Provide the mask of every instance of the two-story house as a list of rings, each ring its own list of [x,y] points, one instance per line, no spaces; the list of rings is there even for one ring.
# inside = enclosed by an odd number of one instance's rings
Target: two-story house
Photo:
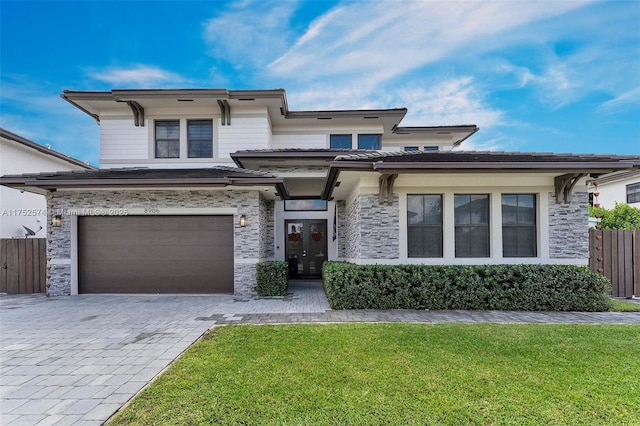
[[[293,276],[319,276],[324,260],[342,260],[359,263],[488,264],[515,263],[588,264],[586,177],[640,167],[640,156],[617,156],[451,151],[479,129],[474,125],[426,127],[402,127],[407,109],[311,111],[290,111],[284,90],[113,90],[109,92],[65,91],[61,96],[100,124],[100,170],[4,176],[0,183],[47,195],[51,220],[58,224],[49,236],[50,294],[106,293],[251,293],[255,284],[255,263],[265,260],[288,260]]]

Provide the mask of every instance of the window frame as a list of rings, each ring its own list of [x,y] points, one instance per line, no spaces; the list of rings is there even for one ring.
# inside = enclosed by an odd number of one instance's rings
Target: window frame
[[[627,204],[636,203],[640,203],[640,182],[636,183],[626,184],[626,199]]]
[[[181,120],[177,119],[159,119],[154,121],[154,159],[177,159],[181,158],[181,148],[180,150],[181,139],[180,135],[181,131]],[[163,123],[172,123],[177,124],[178,130],[178,138],[166,138],[158,139],[158,125]],[[159,156],[158,143],[161,142],[166,142],[170,143],[173,142],[177,143],[178,152],[178,156]],[[171,149],[167,148],[167,153],[169,153]]]
[[[294,199],[284,200],[284,211],[297,211],[301,212],[308,211],[328,211],[328,201],[320,199],[308,199]],[[301,206],[294,205],[299,203],[301,204],[305,202],[312,202],[314,203],[323,202],[322,205],[315,206],[318,208],[304,208]]]
[[[533,193],[502,193],[500,201],[501,209],[502,245],[502,254],[503,258],[534,258],[538,257],[538,204],[537,195]],[[533,232],[533,241],[532,252],[529,254],[521,254],[523,248],[521,244],[518,244],[518,236],[523,234],[520,232],[515,232],[516,240],[514,245],[515,249],[515,253],[506,253],[506,247],[509,246],[505,241],[506,235],[505,229],[518,229],[527,228]],[[524,196],[531,197],[533,202],[533,223],[520,222],[520,202],[519,198]],[[505,205],[504,196],[516,196],[516,202],[515,210],[516,223],[505,223]]]
[[[365,133],[361,134],[357,134],[357,149],[368,150],[381,150],[382,146],[382,135],[380,134],[376,134],[372,133],[370,134]],[[370,137],[372,136],[377,136],[378,140],[377,142],[378,142],[377,148],[362,147],[363,141],[360,140],[366,137]]]
[[[406,223],[407,229],[407,258],[444,258],[444,194],[412,194],[408,193],[406,196],[406,205],[407,219]],[[422,197],[423,210],[426,197],[439,197],[440,209],[439,220],[439,224],[422,223],[411,224],[409,220],[409,197]],[[410,235],[412,235],[412,230],[416,230],[425,231],[434,229],[439,230],[439,253],[436,255],[425,255],[425,249],[423,244],[420,255],[413,255],[411,251]]]
[[[214,132],[213,121],[212,119],[186,119],[187,139],[187,158],[204,158],[206,159],[213,158],[213,141],[214,137],[213,132]],[[198,138],[190,138],[189,133],[189,128],[192,123],[209,123],[211,131],[211,135],[210,139]],[[200,155],[196,156],[192,155],[191,148],[191,141],[196,142],[210,142],[210,156],[204,156]]]
[[[332,149],[352,149],[353,145],[353,135],[351,134],[330,134],[329,137],[329,148]],[[349,146],[347,147],[334,147],[332,143],[332,139],[335,137],[349,138]]]
[[[454,193],[454,209],[453,213],[454,223],[454,258],[490,258],[492,245],[491,222],[492,221],[491,212],[492,194],[488,193],[464,193],[458,194]],[[456,197],[469,197],[469,202],[466,204],[471,204],[473,197],[480,197],[478,196],[486,197],[486,213],[485,211],[486,222],[482,223],[473,223],[473,212],[469,210],[469,223],[458,224],[458,216],[456,210]],[[462,248],[459,243],[459,233],[466,229],[469,233],[480,229],[486,229],[485,233],[486,237],[486,245],[482,255],[471,254],[473,250],[471,244],[473,241],[472,237],[467,239],[469,243],[466,253],[462,253]]]

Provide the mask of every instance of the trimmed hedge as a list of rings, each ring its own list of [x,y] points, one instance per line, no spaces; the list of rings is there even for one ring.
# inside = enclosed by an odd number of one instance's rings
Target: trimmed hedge
[[[324,288],[332,309],[409,309],[432,310],[513,310],[536,311],[607,311],[610,307],[610,285],[608,280],[584,267],[568,265],[481,265],[477,266],[455,265],[440,266],[424,265],[359,265],[342,262],[326,262],[323,268]]]
[[[269,261],[265,262],[256,263],[256,291],[259,296],[284,296],[287,294],[288,280],[288,263],[281,261]]]

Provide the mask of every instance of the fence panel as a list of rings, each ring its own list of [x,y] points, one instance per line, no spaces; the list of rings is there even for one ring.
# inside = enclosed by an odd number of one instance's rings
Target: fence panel
[[[46,276],[46,261],[45,238],[27,238],[25,239],[0,239],[0,293],[17,294],[41,293],[45,292]]]
[[[602,274],[609,279],[612,285],[612,297],[629,297],[640,295],[640,287],[637,282],[640,276],[640,257],[638,253],[640,238],[640,233],[632,231],[610,230],[589,230],[589,266],[592,271]]]

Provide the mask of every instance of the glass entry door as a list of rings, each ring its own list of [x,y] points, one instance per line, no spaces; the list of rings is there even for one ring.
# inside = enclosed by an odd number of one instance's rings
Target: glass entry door
[[[289,274],[291,278],[320,277],[322,272],[322,263],[327,260],[327,220],[307,219],[309,220],[285,220],[286,236],[286,259],[289,264]]]

